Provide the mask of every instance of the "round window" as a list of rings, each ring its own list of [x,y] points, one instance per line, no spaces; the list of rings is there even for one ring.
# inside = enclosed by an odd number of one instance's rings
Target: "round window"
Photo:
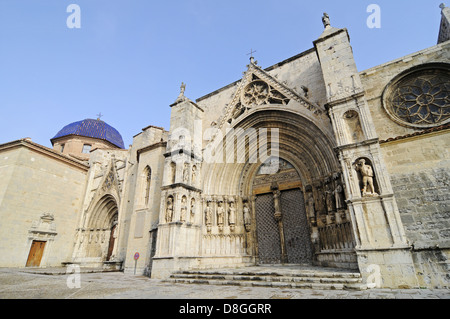
[[[416,70],[400,77],[389,84],[383,95],[383,106],[392,119],[400,124],[417,127],[430,127],[444,124],[450,120],[450,72],[448,68],[439,68],[434,67]]]

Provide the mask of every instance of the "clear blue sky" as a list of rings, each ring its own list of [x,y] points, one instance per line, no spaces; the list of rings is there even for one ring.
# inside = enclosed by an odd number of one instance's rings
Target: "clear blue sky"
[[[436,44],[441,16],[439,6],[443,0],[334,0],[314,1],[292,0],[219,0],[155,1],[151,0],[0,0],[0,143],[27,137],[40,144],[51,147],[50,139],[66,124],[87,118],[94,118],[101,111],[103,120],[117,129],[122,135],[126,146],[132,143],[132,138],[149,124],[169,128],[170,106],[178,95],[181,82],[187,83],[186,96],[194,100],[241,78],[248,62],[247,52],[254,48],[259,65],[265,68],[313,47],[312,42],[323,32],[322,13],[328,12],[333,27],[346,27],[349,31],[358,69],[363,70],[429,47]],[[66,24],[68,6],[73,3],[81,7],[81,29],[69,29]],[[373,3],[381,7],[381,29],[367,28],[367,6]]]

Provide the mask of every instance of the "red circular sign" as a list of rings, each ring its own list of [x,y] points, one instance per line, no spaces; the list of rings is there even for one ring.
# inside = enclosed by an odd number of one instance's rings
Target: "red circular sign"
[[[139,259],[140,255],[137,251],[134,255],[134,259],[137,260]]]

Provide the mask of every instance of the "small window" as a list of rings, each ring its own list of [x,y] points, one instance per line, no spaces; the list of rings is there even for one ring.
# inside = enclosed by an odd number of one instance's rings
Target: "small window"
[[[91,145],[88,144],[84,144],[83,146],[82,153],[89,154],[91,149]]]
[[[62,144],[61,147],[60,152],[63,153],[65,145],[66,144]]]

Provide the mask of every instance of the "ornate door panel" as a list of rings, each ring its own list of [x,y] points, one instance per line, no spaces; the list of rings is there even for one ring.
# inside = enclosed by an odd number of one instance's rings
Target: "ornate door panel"
[[[281,263],[281,251],[280,236],[277,222],[274,217],[275,212],[273,194],[269,193],[269,194],[258,195],[255,202],[256,214],[257,237],[258,245],[258,252],[259,262],[263,264],[274,264]]]
[[[293,189],[289,190],[281,191],[281,207],[287,258],[288,263],[293,263],[297,264],[306,263],[310,264],[312,261],[312,250],[309,227],[306,216],[306,212],[303,194],[299,189]]]

